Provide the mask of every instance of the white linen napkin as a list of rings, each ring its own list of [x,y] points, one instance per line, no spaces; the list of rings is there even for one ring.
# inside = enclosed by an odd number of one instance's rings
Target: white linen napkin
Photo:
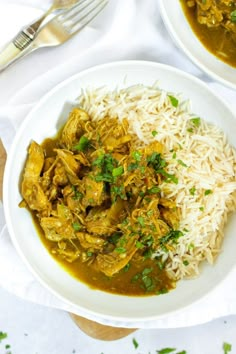
[[[44,50],[26,58],[0,75],[0,136],[7,151],[8,151],[15,133],[28,112],[43,95],[61,81],[86,68],[97,64],[125,59],[151,60],[175,66],[191,73],[206,81],[236,109],[235,92],[211,81],[182,54],[173,44],[162,23],[159,13],[158,0],[110,0],[109,6],[93,23],[71,41],[58,48]],[[15,294],[27,300],[44,305],[73,312],[103,324],[120,327],[157,328],[171,328],[188,326],[203,323],[218,317],[232,314],[236,314],[236,268],[215,291],[198,303],[180,313],[147,323],[139,322],[129,323],[109,321],[99,317],[95,317],[85,312],[80,312],[64,303],[42,287],[29,271],[18,255],[11,242],[5,223],[2,205],[0,205],[0,286]],[[26,0],[20,0],[17,4],[31,4]],[[42,7],[41,1],[34,1],[38,5]],[[47,0],[42,6],[46,9]],[[5,1],[0,0],[0,6]]]

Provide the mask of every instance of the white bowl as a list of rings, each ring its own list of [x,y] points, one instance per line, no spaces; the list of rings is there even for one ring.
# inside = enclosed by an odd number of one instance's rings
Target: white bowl
[[[32,138],[40,143],[47,137],[55,135],[66,116],[71,102],[80,94],[82,88],[89,86],[99,87],[105,85],[113,89],[118,85],[122,87],[140,83],[150,85],[159,80],[161,88],[168,91],[181,93],[192,101],[192,108],[195,113],[220,126],[227,134],[232,145],[235,141],[236,131],[235,116],[225,104],[203,83],[199,80],[174,68],[151,62],[128,61],[102,65],[89,69],[70,78],[56,87],[45,96],[30,113],[22,124],[16,136],[7,160],[4,178],[4,207],[7,225],[14,245],[20,255],[36,278],[50,291],[68,304],[72,305],[78,315],[84,311],[90,316],[96,316],[100,318],[129,323],[137,321],[147,321],[154,320],[181,310],[201,299],[212,291],[226,276],[233,269],[235,262],[236,239],[234,234],[236,227],[236,219],[235,214],[230,220],[225,231],[224,250],[214,266],[205,265],[201,275],[197,279],[179,282],[176,289],[164,295],[147,297],[134,297],[115,295],[90,288],[67,273],[48,253],[41,241],[28,211],[18,207],[21,197],[19,190],[19,180],[26,157],[27,148]]]
[[[180,0],[160,0],[160,9],[163,20],[175,44],[179,46],[192,61],[206,73],[214,79],[231,88],[236,89],[236,69],[220,60],[206,49],[194,33],[186,17],[184,14]]]

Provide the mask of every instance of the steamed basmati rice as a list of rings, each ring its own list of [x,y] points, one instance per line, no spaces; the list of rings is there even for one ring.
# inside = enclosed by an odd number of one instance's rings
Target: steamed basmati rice
[[[137,135],[137,148],[154,140],[160,141],[165,147],[164,157],[168,164],[167,171],[174,174],[178,179],[178,184],[163,182],[161,186],[162,196],[174,200],[180,212],[180,230],[184,232],[184,237],[180,237],[177,244],[173,245],[174,249],[167,252],[157,251],[166,262],[166,269],[171,277],[178,279],[198,275],[200,263],[205,260],[212,264],[220,250],[224,235],[223,228],[227,220],[228,214],[236,209],[236,153],[234,148],[228,143],[225,135],[219,128],[200,119],[190,112],[190,103],[183,100],[180,95],[174,95],[155,87],[146,87],[142,85],[138,85],[123,89],[111,90],[105,87],[96,89],[88,89],[82,93],[78,100],[81,107],[89,113],[92,119],[97,120],[107,117],[117,118],[121,121],[126,117],[129,121],[131,132]],[[178,101],[173,101],[173,95]]]

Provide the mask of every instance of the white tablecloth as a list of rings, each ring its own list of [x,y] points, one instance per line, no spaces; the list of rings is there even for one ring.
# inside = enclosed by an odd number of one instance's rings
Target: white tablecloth
[[[31,108],[45,93],[61,81],[82,70],[97,64],[126,59],[137,59],[161,62],[174,66],[189,72],[207,82],[223,96],[236,109],[235,92],[213,81],[192,64],[179,49],[175,47],[162,22],[159,11],[158,0],[111,0],[108,6],[103,12],[91,25],[86,27],[81,33],[60,47],[43,49],[32,54],[0,74],[0,136],[6,149],[9,150],[15,132]],[[233,271],[228,277],[214,292],[200,302],[178,314],[147,323],[115,323],[80,312],[79,314],[101,323],[116,326],[121,326],[145,328],[168,328],[188,326],[203,323],[218,317],[231,314],[236,314],[236,271]],[[75,312],[77,311],[56,298],[37,282],[21,260],[12,245],[5,225],[2,207],[0,207],[0,285],[16,295],[28,300],[48,306]],[[41,13],[43,9],[47,8],[49,1],[43,1],[35,0],[33,5],[39,8],[32,8],[32,1],[27,0],[9,1],[0,0],[0,46],[14,35],[20,27]]]

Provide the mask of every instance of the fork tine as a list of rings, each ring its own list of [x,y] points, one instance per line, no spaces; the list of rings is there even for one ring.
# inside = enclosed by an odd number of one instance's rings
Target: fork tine
[[[63,24],[64,29],[70,34],[74,34],[80,30],[84,27],[96,17],[102,10],[105,7],[109,0],[82,0],[83,6],[81,7],[77,6],[71,10],[69,14],[67,12],[67,16],[63,18],[58,18],[59,22]]]
[[[63,22],[68,20],[75,16],[77,14],[81,12],[85,9],[92,3],[95,1],[93,0],[80,0],[77,4],[70,9],[69,9],[64,13],[61,14],[57,17],[59,21],[63,21]]]

